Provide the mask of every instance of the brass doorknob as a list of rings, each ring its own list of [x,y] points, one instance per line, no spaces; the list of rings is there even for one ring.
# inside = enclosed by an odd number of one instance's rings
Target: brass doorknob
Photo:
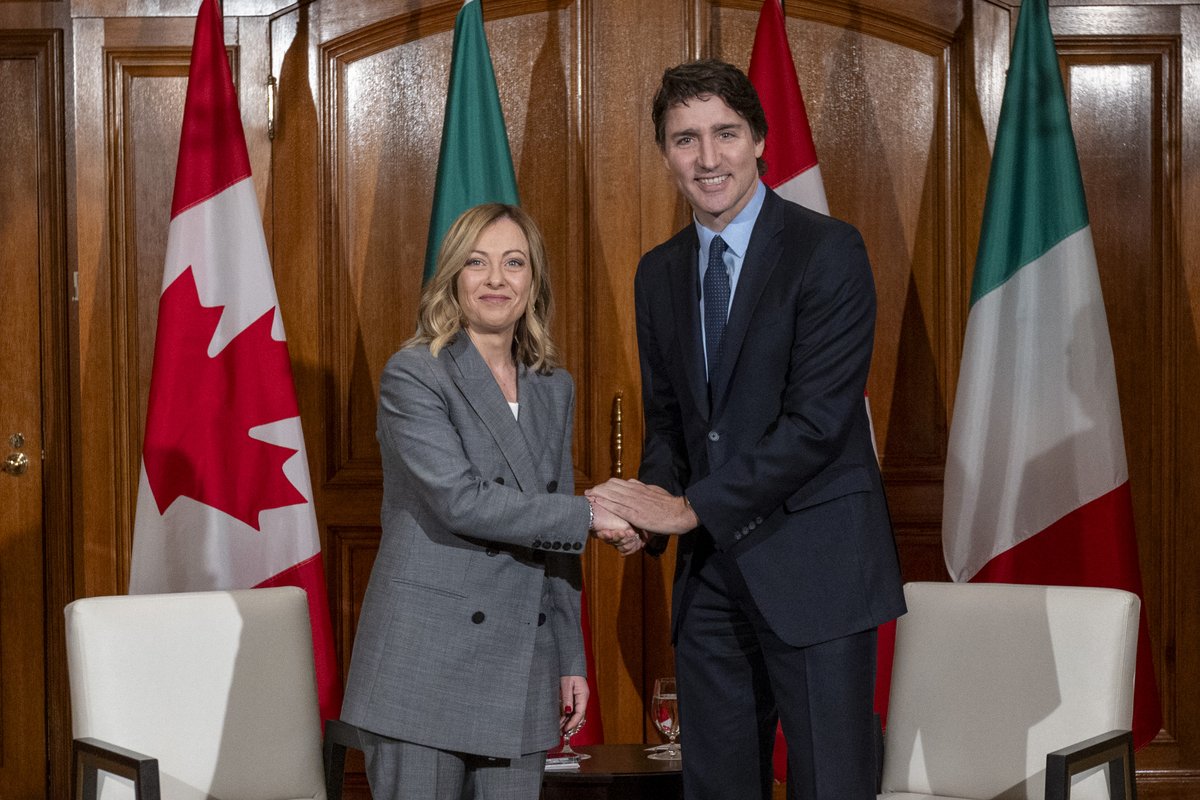
[[[23,453],[16,452],[9,455],[4,462],[3,466],[3,470],[12,475],[20,475],[26,472],[29,464],[29,458]]]

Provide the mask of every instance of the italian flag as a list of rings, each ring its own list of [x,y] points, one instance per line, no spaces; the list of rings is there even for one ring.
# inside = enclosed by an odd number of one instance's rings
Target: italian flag
[[[341,695],[311,483],[290,362],[235,91],[226,54],[221,16],[216,0],[203,0],[197,19],[183,119],[158,316],[135,524],[129,593],[134,594],[235,589],[291,585],[306,589],[312,626],[315,665],[322,719],[336,719],[340,714]]]
[[[1112,351],[1080,171],[1045,0],[1024,0],[1020,10],[991,169],[947,455],[943,517],[943,540],[946,565],[954,580],[1121,588],[1142,595],[1131,500]],[[1133,729],[1136,746],[1148,743],[1162,726],[1144,607],[1139,634]]]
[[[430,226],[428,235],[424,276],[426,280],[432,277],[443,238],[453,222],[463,212],[480,203],[497,202],[518,206],[519,197],[504,119],[483,24],[481,0],[465,0],[456,18],[452,48],[451,67]]]

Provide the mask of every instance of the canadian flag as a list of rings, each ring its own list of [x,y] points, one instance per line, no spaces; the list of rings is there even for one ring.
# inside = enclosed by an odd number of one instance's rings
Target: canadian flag
[[[789,45],[781,0],[763,0],[750,61],[748,75],[756,90],[767,119],[768,128],[763,157],[768,166],[763,181],[784,198],[826,215],[829,210],[808,117]],[[876,689],[874,703],[876,712],[886,722],[895,634],[894,621],[879,627],[877,658]],[[786,776],[786,745],[780,728],[776,737],[773,764],[776,779],[782,781]],[[863,398],[870,418],[869,400]]]
[[[768,130],[763,157],[767,164],[764,182],[784,198],[824,214],[829,214],[827,201],[807,114],[787,37],[784,15],[780,0],[764,0],[760,13],[749,66],[749,78],[755,87],[767,118]]]
[[[203,0],[197,18],[183,121],[159,311],[136,514],[130,585],[130,594],[296,585],[308,593],[322,719],[339,717],[341,698],[312,490],[292,374],[236,96],[225,51],[221,15],[215,0]]]

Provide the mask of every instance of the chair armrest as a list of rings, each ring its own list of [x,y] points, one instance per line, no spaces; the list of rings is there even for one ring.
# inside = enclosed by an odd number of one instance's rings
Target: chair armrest
[[[324,726],[323,758],[325,773],[327,800],[341,800],[343,786],[346,754],[347,748],[363,750],[359,728],[339,720],[326,720]]]
[[[77,800],[97,800],[99,771],[104,771],[133,781],[136,800],[160,800],[159,771],[157,759],[96,738],[85,737],[73,740],[73,759]]]
[[[1111,800],[1136,800],[1136,791],[1132,733],[1127,730],[1115,730],[1047,754],[1045,796],[1046,800],[1066,800],[1070,796],[1072,776],[1108,763],[1109,793]]]

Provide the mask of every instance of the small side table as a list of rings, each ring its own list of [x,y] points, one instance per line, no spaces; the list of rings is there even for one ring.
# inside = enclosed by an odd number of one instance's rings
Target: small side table
[[[643,744],[603,744],[575,746],[577,752],[590,754],[591,758],[582,761],[578,769],[547,771],[544,776],[542,800],[675,800],[683,800],[681,761],[650,760]]]

